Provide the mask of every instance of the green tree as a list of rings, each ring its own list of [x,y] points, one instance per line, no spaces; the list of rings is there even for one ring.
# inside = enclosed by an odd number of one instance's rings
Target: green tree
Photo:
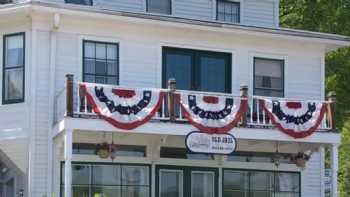
[[[350,0],[281,0],[280,3],[280,17],[281,26],[283,27],[338,34],[350,36]],[[350,107],[350,48],[344,48],[327,54],[326,59],[326,81],[327,91],[333,90],[337,92],[337,127],[342,133],[342,143],[340,147],[340,156],[339,183],[340,193],[342,197],[346,197],[350,196],[350,123],[349,115]]]

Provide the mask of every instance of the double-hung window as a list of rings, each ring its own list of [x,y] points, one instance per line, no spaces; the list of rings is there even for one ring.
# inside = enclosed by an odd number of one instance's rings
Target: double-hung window
[[[258,58],[254,58],[254,95],[260,96],[283,97],[284,97],[284,60],[272,59]]]
[[[93,3],[92,0],[65,0],[65,3],[75,4],[82,5],[87,5],[92,6]]]
[[[3,104],[7,104],[24,102],[25,74],[25,33],[19,33],[17,34],[5,35],[3,41],[4,39],[3,52],[3,79],[2,83],[3,85],[2,98]]]
[[[114,43],[99,42],[91,41],[83,41],[83,82],[98,83],[105,84],[118,85],[119,81],[119,49],[118,44]]]
[[[235,23],[239,23],[240,21],[240,3],[238,2],[233,1],[229,0],[217,0],[217,20],[227,22]]]
[[[163,47],[163,86],[166,87],[167,80],[171,78],[176,79],[178,89],[189,90],[231,93],[231,54],[227,53],[196,50],[165,47]]]
[[[147,12],[154,13],[170,15],[171,13],[171,0],[147,0]]]

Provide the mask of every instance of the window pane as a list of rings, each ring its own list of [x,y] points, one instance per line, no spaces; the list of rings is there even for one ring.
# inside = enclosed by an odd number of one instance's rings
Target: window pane
[[[72,184],[81,185],[87,185],[89,184],[90,176],[90,166],[82,165],[72,165]],[[64,174],[64,169],[63,172]]]
[[[84,71],[85,73],[94,74],[95,72],[95,60],[93,59],[85,59],[84,62]]]
[[[107,84],[116,85],[118,85],[118,78],[116,77],[108,77],[107,80]]]
[[[98,83],[107,84],[118,85],[118,81],[119,77],[118,68],[119,64],[118,59],[118,44],[112,44],[89,41],[84,43],[84,75],[84,81],[92,83]]]
[[[106,61],[102,61],[98,60],[96,62],[96,73],[94,74],[102,75],[106,75],[107,73],[107,66]]]
[[[122,196],[125,197],[149,197],[149,192],[150,194],[149,187],[135,186],[123,186],[122,189]]]
[[[99,186],[96,186],[92,187],[92,197],[97,197],[95,196],[102,197],[121,197],[121,187],[119,186],[105,186],[97,187]]]
[[[276,192],[274,196],[275,197],[300,197],[300,194],[298,193],[284,192]]]
[[[5,77],[4,86],[5,84],[4,96],[5,100],[10,100],[23,99],[23,68],[19,68],[17,69],[9,69],[5,70]]]
[[[96,58],[101,59],[106,59],[106,50],[107,52],[106,46],[107,45],[103,44],[98,43],[97,45],[96,43]]]
[[[108,75],[117,75],[118,65],[116,61],[108,61],[107,64],[108,70],[107,74],[108,72]]]
[[[118,59],[117,58],[118,53],[117,50],[117,46],[115,44],[111,45],[113,44],[108,44],[107,47],[107,59],[114,60]]]
[[[242,190],[247,190],[249,185],[249,179],[248,172],[246,171],[235,171],[225,170],[224,173],[224,190],[239,190],[244,191]]]
[[[149,174],[148,167],[146,166],[122,166],[122,185],[149,185]]]
[[[84,42],[84,57],[93,58],[95,58],[95,43],[89,42]]]
[[[284,61],[282,60],[263,59],[259,58],[255,58],[254,61],[254,78],[255,82],[254,86],[255,90],[254,91],[255,95],[264,96],[283,97],[284,87],[284,78],[283,73]]]
[[[239,21],[240,15],[239,11],[240,7],[240,3],[236,2],[232,2],[219,0],[217,2],[217,20],[223,21],[230,22],[238,23]]]
[[[191,181],[191,196],[194,197],[214,197],[214,173],[210,172],[192,172]]]
[[[83,5],[92,5],[92,0],[66,0],[66,3],[78,4]]]
[[[277,191],[288,192],[299,192],[299,181],[300,175],[296,173],[279,173],[277,174],[276,175],[276,189]]]
[[[91,75],[84,75],[84,81],[87,82],[91,83],[95,83],[95,77]]]
[[[119,185],[121,184],[120,177],[120,166],[116,165],[100,165],[98,166],[93,166],[93,184],[102,185]]]
[[[89,187],[85,186],[73,186],[72,188],[72,192],[74,197],[89,197]]]
[[[171,0],[148,0],[147,2],[147,6],[148,12],[158,13],[163,14],[171,14]]]
[[[200,86],[199,90],[205,91],[216,92],[225,92],[226,88],[226,80],[227,82],[226,75],[226,68],[227,64],[226,59],[225,57],[219,58],[221,57],[210,57],[202,56],[200,59]]]
[[[178,54],[170,52],[166,54],[166,79],[175,78],[177,83],[177,89],[184,90],[189,90],[193,89],[192,85],[192,62],[193,60],[191,55],[185,54]]]
[[[10,36],[6,37],[6,45],[5,54],[6,52],[5,61],[5,68],[15,67],[24,65],[24,51],[23,46],[23,35],[19,35],[17,36]]]
[[[161,170],[160,173],[160,183],[159,181],[160,187],[160,197],[182,197],[183,195],[183,172],[181,171],[174,171],[168,170],[170,171],[165,170]]]
[[[269,191],[273,191],[273,186],[274,174],[271,172],[250,172],[250,182],[251,190],[260,190]],[[264,196],[266,195],[260,194]]]
[[[118,145],[114,154],[116,156],[121,156],[138,157],[146,157],[146,147],[142,146],[133,146],[123,145]]]

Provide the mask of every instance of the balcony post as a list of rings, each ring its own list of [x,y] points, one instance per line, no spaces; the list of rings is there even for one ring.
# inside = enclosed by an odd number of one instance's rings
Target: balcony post
[[[334,91],[330,91],[328,95],[328,118],[330,125],[330,127],[332,131],[336,131],[336,92]]]
[[[240,88],[240,97],[243,99],[248,99],[248,86],[246,85],[241,85]],[[245,111],[242,115],[242,126],[247,126],[247,112]]]
[[[338,146],[340,145],[336,144],[332,144],[331,147],[331,161],[332,179],[332,188],[331,186],[332,195],[330,196],[334,197],[338,197]]]
[[[174,94],[176,90],[176,80],[174,78],[170,78],[168,81],[168,87],[169,91],[168,100],[168,106],[170,121],[173,122],[176,120],[175,109],[175,94]]]
[[[73,131],[71,130],[66,130],[64,136],[64,162],[65,160],[64,169],[65,169],[64,176],[65,183],[64,188],[64,196],[67,197],[72,197],[72,151],[73,135]]]
[[[74,75],[70,74],[66,74],[65,79],[66,77],[66,116],[71,117],[73,117],[73,89]]]

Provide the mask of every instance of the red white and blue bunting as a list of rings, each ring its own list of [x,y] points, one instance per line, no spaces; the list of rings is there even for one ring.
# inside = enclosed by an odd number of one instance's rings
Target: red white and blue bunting
[[[295,138],[303,138],[309,136],[315,132],[319,127],[324,117],[327,107],[326,103],[322,102],[300,102],[280,101],[269,99],[260,99],[260,105],[265,111],[268,115],[273,125],[283,132]]]
[[[83,84],[79,84],[86,98],[89,106],[92,107],[93,111],[103,119],[107,121],[114,126],[121,129],[130,130],[134,129],[142,125],[151,119],[159,109],[164,98],[165,93],[158,90],[144,89],[122,89],[111,86],[99,86],[92,84],[85,83]]]
[[[240,120],[242,115],[245,111],[247,107],[247,100],[236,98],[224,96],[205,96],[201,94],[195,94],[179,93],[177,95],[177,99],[180,104],[183,113],[185,117],[194,127],[198,128],[201,132],[210,133],[226,133],[235,127]]]

